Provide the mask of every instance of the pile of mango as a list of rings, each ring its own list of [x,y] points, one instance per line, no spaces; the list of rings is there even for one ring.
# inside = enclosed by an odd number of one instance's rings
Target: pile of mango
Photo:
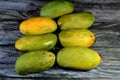
[[[21,75],[32,73],[40,72],[52,68],[55,63],[56,62],[57,62],[59,66],[72,69],[83,70],[90,70],[97,67],[100,63],[101,62],[101,58],[97,52],[96,51],[89,48],[90,47],[95,43],[95,37],[93,33],[87,28],[91,27],[95,20],[95,19],[94,15],[90,12],[85,12],[73,13],[74,9],[74,5],[69,1],[59,0],[61,1],[55,0],[48,3],[47,3],[41,8],[39,17],[33,17],[23,21],[20,25],[19,30],[20,28],[20,31],[24,36],[18,39],[15,44],[15,48],[25,53],[22,55],[16,60],[15,67],[16,72]],[[61,42],[59,43],[63,46],[62,47],[57,53],[57,55],[51,51],[49,51],[55,47],[58,42],[59,41]],[[54,32],[58,29],[60,29],[60,31],[58,34],[54,34]]]

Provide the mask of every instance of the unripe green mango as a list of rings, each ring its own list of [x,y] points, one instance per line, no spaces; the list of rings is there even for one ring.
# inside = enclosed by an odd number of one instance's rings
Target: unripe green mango
[[[80,13],[76,13],[68,14],[63,16],[58,19],[58,25],[60,25],[61,30],[72,29],[78,28],[82,28],[87,29],[88,28],[94,23],[95,19],[94,15],[90,12],[82,12]]]
[[[41,50],[43,51],[34,51],[26,53],[19,57],[16,61],[15,65],[15,69],[18,74],[23,75],[31,73],[39,72],[50,69],[54,64],[55,62],[55,56],[52,52]]]
[[[55,0],[57,1],[52,1],[46,4],[41,8],[40,12],[40,16],[44,16],[52,18],[55,18],[63,15],[66,14],[73,12],[74,8],[73,4],[71,2],[62,0]]]
[[[85,29],[71,29],[69,30],[64,30],[59,33],[59,37],[60,43],[61,43],[63,47],[76,46],[88,47],[92,46],[95,42],[95,37],[93,33],[94,32],[89,31],[91,30]]]
[[[18,39],[15,44],[15,48],[21,51],[27,51],[42,50],[50,50],[51,49],[56,45],[57,41],[57,36],[55,34],[49,33],[48,34],[44,34],[31,36],[25,36],[21,38]]]
[[[89,48],[81,47],[67,47],[62,49],[58,52],[57,57],[57,63],[62,67],[74,69],[81,70],[90,70],[97,67],[101,62],[101,58],[97,52],[96,51]]]

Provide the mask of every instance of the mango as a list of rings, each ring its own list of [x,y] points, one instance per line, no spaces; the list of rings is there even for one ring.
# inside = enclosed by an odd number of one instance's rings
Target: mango
[[[94,32],[89,31],[91,30],[85,29],[72,29],[70,30],[64,30],[59,33],[59,37],[60,43],[61,43],[63,47],[76,46],[88,47],[92,46],[95,42],[95,37],[93,33]]]
[[[79,70],[87,70],[85,71],[90,70],[97,67],[101,62],[101,58],[99,54],[94,50],[89,48],[81,47],[66,47],[62,49],[57,53],[57,62],[59,65],[60,66],[66,68],[74,69]]]
[[[54,64],[55,62],[55,57],[54,53],[53,53],[49,51],[42,50],[40,51],[36,51],[28,52],[19,57],[16,61],[15,65],[15,69],[18,74],[23,75],[31,73],[39,72],[50,69]]]
[[[65,14],[67,14],[73,12],[74,8],[73,4],[71,2],[62,0],[55,0],[57,1],[52,1],[46,4],[41,8],[40,12],[40,16],[44,16],[52,18],[56,18]]]
[[[50,18],[44,17],[32,17],[34,18],[30,18],[28,19],[23,21],[20,25],[20,32],[25,35],[37,35],[47,33],[53,32],[57,29],[57,25],[55,21]]]
[[[83,12],[79,13],[75,13],[69,14],[63,16],[58,19],[58,25],[60,25],[61,30],[71,29],[82,28],[86,29],[90,27],[92,27],[90,26],[94,23],[95,19],[94,15],[90,12]]]
[[[55,46],[57,42],[57,38],[55,34],[49,33],[48,34],[44,34],[31,36],[24,36],[18,39],[15,43],[15,48],[21,51],[27,52],[26,51],[43,50],[50,50]]]

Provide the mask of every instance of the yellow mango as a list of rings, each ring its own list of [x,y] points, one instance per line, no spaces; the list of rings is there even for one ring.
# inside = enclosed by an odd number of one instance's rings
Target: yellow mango
[[[59,39],[63,47],[76,46],[89,47],[93,45],[95,41],[95,37],[93,33],[94,32],[89,31],[91,30],[83,29],[72,29],[70,30],[64,30],[59,33]]]
[[[55,21],[50,18],[44,17],[32,17],[34,18],[30,18],[24,21],[20,24],[20,32],[25,35],[37,35],[47,33],[53,32],[57,29],[57,25]]]
[[[57,63],[62,67],[74,69],[79,70],[90,70],[97,67],[101,62],[101,58],[98,53],[94,50],[89,48],[83,47],[77,47],[73,46],[75,47],[66,47],[60,50],[57,54]]]

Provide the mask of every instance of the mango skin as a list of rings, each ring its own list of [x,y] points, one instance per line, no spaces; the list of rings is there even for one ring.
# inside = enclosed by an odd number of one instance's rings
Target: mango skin
[[[61,43],[63,47],[76,46],[88,47],[92,46],[95,42],[95,38],[96,39],[93,33],[94,32],[89,31],[91,30],[85,29],[73,29],[69,30],[64,30],[59,33],[59,37],[60,43]]]
[[[32,17],[34,18],[30,18],[22,22],[19,27],[20,28],[20,32],[25,35],[37,35],[47,33],[53,32],[57,29],[57,25],[55,21],[49,18],[45,17]]]
[[[23,37],[18,39],[15,43],[15,48],[21,51],[27,52],[28,51],[43,50],[50,50],[56,45],[57,41],[57,36],[55,34],[49,33],[48,34],[44,34],[31,36],[23,36]]]
[[[81,47],[67,47],[62,49],[58,52],[57,57],[57,62],[59,65],[59,66],[72,69],[81,70],[87,70],[85,71],[90,70],[97,67],[101,62],[101,58],[97,52],[96,51],[89,48]]]
[[[54,64],[55,62],[55,56],[52,52],[41,50],[43,51],[34,51],[26,53],[19,57],[16,61],[15,65],[15,69],[18,74],[23,75],[31,73],[39,72],[50,69]]]
[[[52,18],[56,18],[65,14],[67,14],[73,12],[74,8],[73,4],[71,2],[62,0],[60,1],[61,0],[56,1],[58,0],[54,1],[52,1],[43,6],[40,11],[40,16],[44,16]]]
[[[95,16],[90,12],[83,12],[79,13],[74,13],[66,15],[63,16],[59,18],[57,23],[59,24],[57,25],[60,25],[61,30],[73,29],[80,28],[86,29],[90,27],[92,27],[90,26],[94,23],[95,19]]]

